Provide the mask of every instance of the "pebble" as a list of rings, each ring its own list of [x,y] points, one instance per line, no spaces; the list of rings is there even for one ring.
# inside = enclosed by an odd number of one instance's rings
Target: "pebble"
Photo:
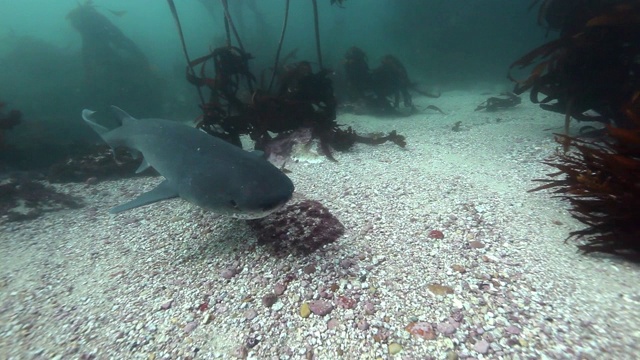
[[[264,295],[262,299],[262,304],[266,307],[270,308],[271,307],[276,303],[278,299],[276,295],[274,294],[266,294],[268,295]]]
[[[330,303],[326,301],[322,300],[317,300],[315,301],[311,301],[308,305],[311,311],[315,314],[319,316],[324,316],[330,313],[333,309],[333,305]]]
[[[349,259],[344,259],[340,261],[340,266],[344,269],[348,269],[354,265],[355,263],[353,260]]]
[[[248,355],[248,350],[245,346],[241,345],[242,346],[238,346],[233,349],[230,354],[231,355],[236,358],[241,359],[246,359]],[[218,358],[220,357],[215,357]]]
[[[439,284],[431,284],[427,286],[430,291],[436,295],[440,295],[441,296],[454,293],[454,290],[450,287]]]
[[[327,328],[328,330],[332,330],[336,328],[339,324],[339,321],[337,319],[333,318],[327,322]]]
[[[204,315],[203,320],[203,324],[207,324],[211,321],[212,317],[210,313],[208,312]]]
[[[479,340],[481,341],[476,342],[474,346],[474,350],[479,353],[481,354],[485,354],[488,352],[490,345],[487,341],[483,340]]]
[[[285,305],[281,302],[279,301],[277,302],[270,308],[274,311],[280,311],[284,306]]]
[[[388,345],[388,350],[391,355],[393,355],[397,354],[402,351],[402,347],[400,344],[393,342]]]
[[[413,322],[405,327],[405,330],[412,334],[423,338],[427,340],[434,340],[437,336],[431,324],[427,322]]]
[[[275,295],[279,296],[283,295],[286,289],[286,285],[282,283],[277,283],[274,288],[274,291]]]
[[[469,244],[470,248],[477,249],[486,247],[485,246],[485,244],[479,241],[470,241]]]
[[[364,308],[365,314],[369,315],[373,315],[376,312],[374,304],[371,302],[366,302],[364,306]]]
[[[253,348],[259,344],[259,339],[255,337],[249,337],[245,340],[245,344],[248,349],[249,349]]]
[[[258,314],[256,310],[252,309],[251,309],[244,311],[244,316],[247,320],[251,320],[255,318]]]
[[[167,310],[172,307],[173,300],[169,300],[161,305],[160,308],[162,310]]]
[[[519,344],[524,348],[524,347],[528,347],[528,341],[525,341],[527,340],[520,338],[522,339],[518,339]]]
[[[456,328],[450,323],[441,323],[437,325],[437,329],[439,333],[446,335],[450,335],[456,332]]]
[[[308,318],[310,316],[311,312],[311,311],[310,307],[308,303],[303,303],[300,308],[300,316],[304,318]]]
[[[314,264],[311,264],[304,267],[303,270],[304,273],[309,275],[315,273],[316,269],[316,268]]]
[[[507,333],[514,335],[516,335],[520,334],[521,330],[517,326],[511,325],[506,328]]]
[[[356,326],[357,326],[358,329],[364,331],[369,329],[369,324],[366,320],[362,320],[358,322]]]
[[[236,269],[234,268],[227,268],[220,273],[221,277],[228,280],[234,277],[238,273]]]
[[[354,308],[356,304],[356,300],[355,299],[340,295],[336,300],[336,304],[340,307],[346,309],[352,309]]]
[[[188,334],[192,332],[197,327],[198,323],[194,321],[187,323],[184,328],[184,331]]]

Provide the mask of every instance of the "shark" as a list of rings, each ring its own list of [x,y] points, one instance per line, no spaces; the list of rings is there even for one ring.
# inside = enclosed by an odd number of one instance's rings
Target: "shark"
[[[142,156],[143,160],[136,172],[141,172],[152,166],[165,180],[151,190],[143,193],[129,202],[111,208],[109,212],[114,214],[142,206],[178,197],[207,210],[220,214],[242,219],[255,219],[264,217],[284,206],[292,198],[294,187],[292,180],[258,152],[249,152],[196,128],[176,121],[153,118],[136,119],[118,107],[111,105],[111,109],[120,122],[120,126],[109,130],[94,119],[95,111],[85,109],[81,112],[83,120],[113,149],[120,147],[127,147],[136,158]]]

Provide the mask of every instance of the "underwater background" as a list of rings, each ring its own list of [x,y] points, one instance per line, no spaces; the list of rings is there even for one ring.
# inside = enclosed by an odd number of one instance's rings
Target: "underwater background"
[[[95,2],[96,9],[138,47],[143,64],[122,64],[97,78],[87,57],[102,57],[97,54],[82,56],[82,32],[73,27],[71,12],[77,5],[76,1],[49,2],[29,0],[17,2],[2,2],[2,31],[0,81],[0,99],[24,114],[25,122],[4,135],[9,143],[67,144],[97,139],[86,126],[77,126],[80,112],[84,107],[102,111],[108,105],[115,104],[141,116],[152,116],[187,120],[196,118],[199,114],[197,94],[185,79],[185,62],[175,24],[166,2],[147,2],[111,1]],[[472,88],[483,82],[507,86],[506,73],[508,65],[528,50],[544,41],[545,30],[535,24],[526,2],[502,1],[376,1],[351,1],[346,8],[319,2],[320,36],[323,46],[324,66],[335,71],[336,93],[344,95],[342,67],[343,55],[352,46],[358,46],[366,52],[373,67],[383,55],[393,54],[405,64],[412,78],[424,86],[443,90]],[[272,67],[282,24],[284,4],[265,1],[231,2],[230,8],[247,51],[255,57],[250,62],[251,69],[256,75]],[[211,49],[225,44],[222,7],[215,1],[176,1],[183,24],[186,43],[193,59],[206,54]],[[295,61],[316,59],[312,11],[308,1],[292,1],[288,28],[283,45],[283,54],[297,49]]]

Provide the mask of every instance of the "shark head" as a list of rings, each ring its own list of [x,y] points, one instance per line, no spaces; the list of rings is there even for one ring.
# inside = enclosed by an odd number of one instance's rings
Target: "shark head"
[[[247,189],[243,190],[242,196],[237,197],[230,203],[234,209],[233,217],[243,219],[251,219],[262,218],[283,207],[291,198],[294,190],[294,186],[292,182],[285,174],[281,178],[271,184],[262,184],[252,189]]]
[[[283,207],[291,198],[294,190],[294,186],[291,180],[277,168],[267,161],[252,153],[244,152],[248,157],[234,159],[237,163],[233,166],[226,167],[226,176],[222,177],[215,173],[206,174],[206,172],[194,171],[187,181],[189,188],[181,192],[181,197],[203,208],[211,210],[217,213],[241,219],[251,219],[262,218]],[[211,189],[218,189],[212,192]]]

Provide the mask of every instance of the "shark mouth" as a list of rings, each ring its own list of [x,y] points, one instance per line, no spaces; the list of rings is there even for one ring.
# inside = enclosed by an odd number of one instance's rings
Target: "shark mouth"
[[[290,197],[277,205],[268,209],[259,210],[251,211],[247,211],[239,210],[240,212],[235,213],[230,216],[238,219],[247,220],[258,219],[263,218],[283,208],[286,203],[290,200]]]

